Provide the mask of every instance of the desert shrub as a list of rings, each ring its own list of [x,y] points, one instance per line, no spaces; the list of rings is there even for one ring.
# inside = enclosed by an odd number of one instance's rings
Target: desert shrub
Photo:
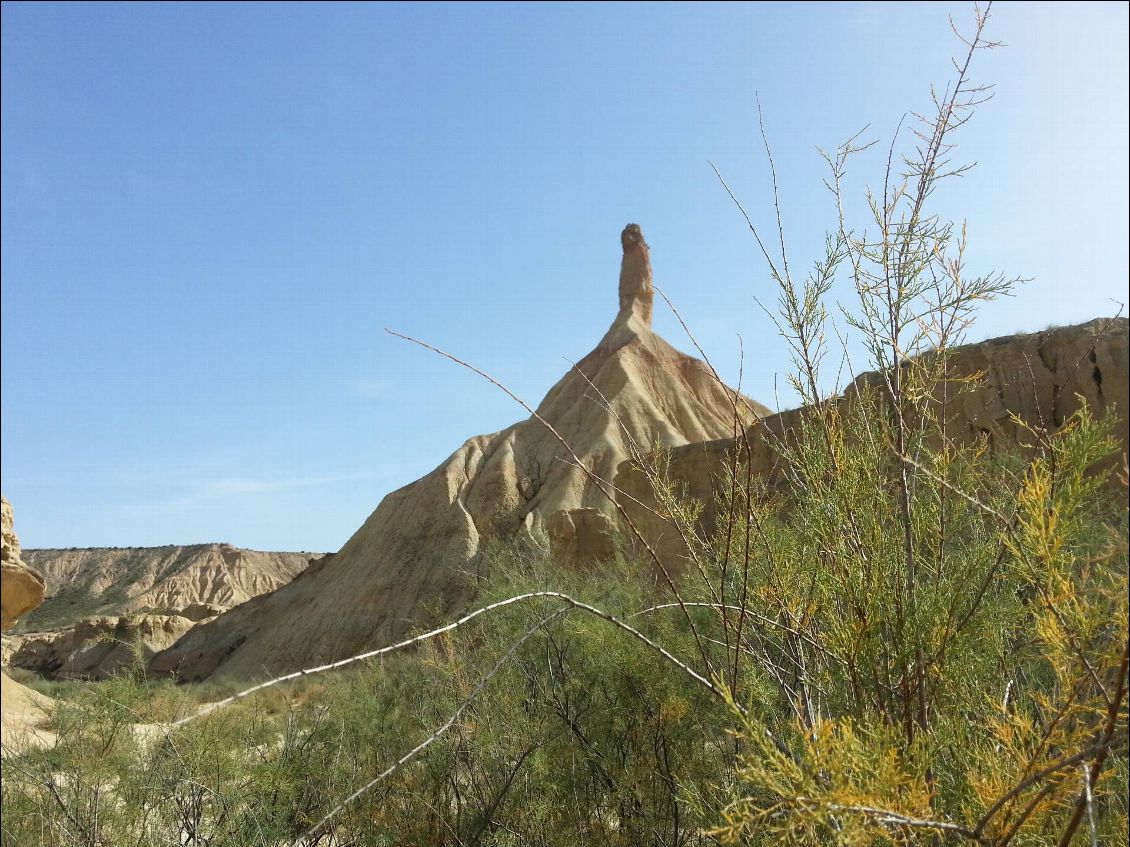
[[[695,791],[734,765],[732,743],[718,728],[726,718],[725,703],[684,686],[642,645],[620,637],[602,620],[568,610],[547,624],[541,621],[562,610],[548,598],[501,616],[479,619],[447,637],[426,643],[414,654],[338,679],[322,703],[328,713],[363,728],[358,747],[374,754],[358,766],[374,775],[402,756],[412,739],[424,739],[451,715],[513,644],[533,631],[454,727],[423,756],[401,768],[367,797],[344,810],[336,825],[355,838],[365,832],[371,843],[534,844],[700,844],[709,815]],[[503,546],[489,552],[486,569],[491,575],[479,595],[483,603],[546,588],[592,599],[608,612],[625,618],[656,601],[638,578],[637,563],[620,562],[585,571],[570,571],[545,551]],[[642,625],[651,636],[689,657],[694,651],[678,624],[658,617]]]
[[[780,295],[778,326],[794,353],[793,386],[808,405],[791,434],[764,433],[776,449],[783,484],[774,488],[734,475],[718,513],[730,516],[718,537],[690,539],[713,569],[713,603],[730,596],[738,609],[720,623],[729,654],[727,691],[740,727],[739,797],[728,805],[718,837],[740,843],[913,843],[1060,844],[1126,839],[1127,547],[1125,476],[1116,482],[1115,415],[1097,421],[1085,405],[1053,432],[1013,420],[1022,437],[1013,451],[949,431],[948,409],[979,377],[955,377],[948,366],[980,303],[1011,291],[1017,280],[966,273],[964,231],[930,212],[930,200],[941,181],[967,170],[950,162],[954,134],[988,95],[967,76],[977,51],[993,46],[983,38],[987,14],[979,12],[955,81],[935,95],[935,113],[915,127],[913,148],[868,197],[871,219],[858,232],[847,227],[840,187],[847,161],[866,147],[853,138],[826,157],[838,221],[807,278],[793,278],[783,228],[772,253],[751,224]],[[822,367],[833,332],[826,303],[835,278],[850,280],[857,302],[840,312],[876,371],[836,402],[821,395]],[[764,685],[747,690],[738,674],[743,662],[754,666]]]
[[[158,843],[276,845],[300,840],[337,804],[401,757],[451,716],[514,643],[526,638],[449,732],[355,802],[304,844],[333,836],[354,844],[695,844],[721,809],[709,783],[734,769],[734,743],[718,728],[728,721],[726,704],[672,676],[645,645],[619,637],[603,620],[571,611],[542,623],[561,609],[549,598],[477,620],[419,648],[331,676],[309,679],[237,703],[179,730],[168,731],[168,723],[228,689],[226,685],[178,688],[129,673],[81,689],[53,715],[58,741],[50,750],[32,750],[5,763],[3,837],[6,844]],[[497,546],[486,554],[482,602],[547,588],[589,598],[623,619],[662,599],[634,576],[640,565],[625,560],[571,572],[542,548]],[[694,650],[678,620],[656,614],[639,620],[640,629],[689,661]]]

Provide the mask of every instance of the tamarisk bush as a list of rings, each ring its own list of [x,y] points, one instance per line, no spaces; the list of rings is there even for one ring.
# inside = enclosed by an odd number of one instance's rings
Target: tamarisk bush
[[[1011,291],[1018,280],[965,273],[965,232],[929,212],[929,199],[941,181],[967,170],[950,162],[954,135],[990,93],[967,76],[976,52],[996,46],[983,37],[989,9],[978,13],[954,82],[934,97],[935,113],[913,129],[914,149],[897,169],[893,141],[882,188],[867,195],[871,218],[863,235],[845,223],[841,183],[848,160],[866,147],[854,137],[826,157],[838,222],[811,274],[800,282],[792,276],[782,227],[774,255],[750,223],[780,293],[778,326],[794,353],[793,385],[808,405],[797,431],[774,441],[788,486],[781,496],[737,477],[731,481],[722,540],[697,539],[701,548],[721,555],[719,597],[724,590],[740,608],[721,622],[733,630],[730,694],[740,729],[739,788],[715,834],[728,841],[817,843],[936,842],[1067,844],[1084,828],[1091,842],[1126,839],[1127,542],[1125,504],[1112,508],[1113,419],[1096,421],[1084,406],[1055,433],[1027,429],[1024,450],[1003,456],[983,440],[964,444],[947,431],[948,407],[976,378],[954,379],[947,365],[980,303]],[[868,351],[877,378],[840,403],[818,394],[831,326],[825,299],[839,274],[849,277],[858,301],[841,315]],[[742,664],[763,684],[743,685]],[[748,608],[774,618],[767,627]]]

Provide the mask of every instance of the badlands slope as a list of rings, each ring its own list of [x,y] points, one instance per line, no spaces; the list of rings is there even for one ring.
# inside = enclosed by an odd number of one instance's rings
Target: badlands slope
[[[24,549],[23,560],[45,577],[47,590],[43,604],[25,618],[22,630],[45,629],[71,625],[86,617],[123,615],[142,610],[180,612],[194,607],[211,606],[217,611],[233,607],[253,597],[280,587],[306,568],[314,554],[291,552],[264,552],[239,549],[227,544],[201,544],[197,545],[138,548]]]
[[[571,462],[559,441],[533,417],[497,433],[472,437],[427,476],[388,495],[339,552],[314,565],[293,582],[197,627],[150,663],[151,671],[192,682],[215,674],[245,678],[298,669],[360,652],[452,614],[471,599],[471,586],[464,574],[475,569],[484,544],[493,538],[551,537],[567,555],[599,554],[603,534],[614,526],[614,508],[595,482]],[[732,436],[735,431],[733,391],[720,384],[701,361],[677,351],[651,330],[653,290],[648,248],[638,227],[630,224],[620,236],[623,250],[617,317],[597,346],[548,392],[537,412],[560,433],[587,468],[605,480],[612,480],[619,464],[630,457],[633,444],[644,450]],[[742,425],[767,410],[745,400]]]

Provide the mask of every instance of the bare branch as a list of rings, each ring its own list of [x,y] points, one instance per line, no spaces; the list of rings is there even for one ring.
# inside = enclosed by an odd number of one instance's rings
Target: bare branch
[[[390,645],[334,662],[276,677],[208,705],[197,711],[169,725],[171,730],[183,726],[259,691],[296,679],[339,669],[355,663],[385,655],[422,643],[444,633],[455,630],[482,614],[538,598],[551,598],[596,616],[627,632],[684,672],[697,683],[718,696],[723,696],[713,683],[638,630],[625,623],[609,613],[560,592],[550,591],[537,591],[514,596],[477,609],[448,624]]]

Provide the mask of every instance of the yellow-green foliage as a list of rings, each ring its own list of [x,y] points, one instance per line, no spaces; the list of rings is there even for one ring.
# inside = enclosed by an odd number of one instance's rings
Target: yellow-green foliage
[[[987,843],[1057,844],[1082,796],[1082,766],[1097,774],[1091,808],[1098,838],[1124,834],[1127,606],[1126,513],[1101,466],[1116,452],[1111,420],[1095,422],[1084,407],[1018,469],[1018,457],[991,458],[978,446],[937,451],[918,444],[911,510],[916,579],[912,590],[905,563],[896,466],[887,460],[890,418],[878,404],[859,403],[853,414],[866,415],[873,442],[851,418],[822,416],[820,438],[806,438],[788,452],[793,470],[807,485],[782,514],[751,511],[752,554],[740,564],[751,606],[766,619],[751,618],[737,654],[739,681],[745,667],[772,682],[745,694],[742,685],[730,686],[741,747],[738,796],[726,809],[718,837],[740,843],[869,843],[880,841],[931,843],[938,835]],[[848,441],[857,446],[834,454],[826,446]]]
[[[965,234],[928,212],[929,200],[939,181],[961,170],[947,164],[954,133],[984,99],[985,89],[968,82],[969,61],[987,45],[981,33],[988,15],[979,12],[958,79],[935,99],[936,114],[918,128],[919,143],[900,174],[888,173],[880,192],[870,194],[870,235],[858,235],[845,225],[839,186],[847,160],[863,148],[852,139],[827,158],[840,221],[812,275],[801,281],[791,277],[782,236],[779,256],[764,255],[781,293],[781,330],[792,346],[795,368],[792,384],[811,406],[795,431],[775,442],[788,492],[779,504],[733,481],[743,506],[713,539],[719,579],[710,596],[728,596],[742,611],[721,622],[729,660],[718,683],[729,692],[741,748],[736,793],[715,833],[721,840],[745,843],[914,843],[1057,844],[1126,841],[1127,655],[1127,524],[1125,474],[1119,491],[1111,472],[1118,455],[1114,415],[1096,421],[1085,405],[1055,432],[1031,428],[1012,454],[949,432],[947,409],[978,377],[952,380],[947,365],[978,304],[1010,291],[1014,282],[998,275],[970,278],[964,271]],[[842,313],[866,349],[878,376],[838,402],[827,402],[819,393],[828,317],[823,303],[837,269],[843,269],[857,294],[857,307]],[[735,514],[729,498],[718,514]]]

